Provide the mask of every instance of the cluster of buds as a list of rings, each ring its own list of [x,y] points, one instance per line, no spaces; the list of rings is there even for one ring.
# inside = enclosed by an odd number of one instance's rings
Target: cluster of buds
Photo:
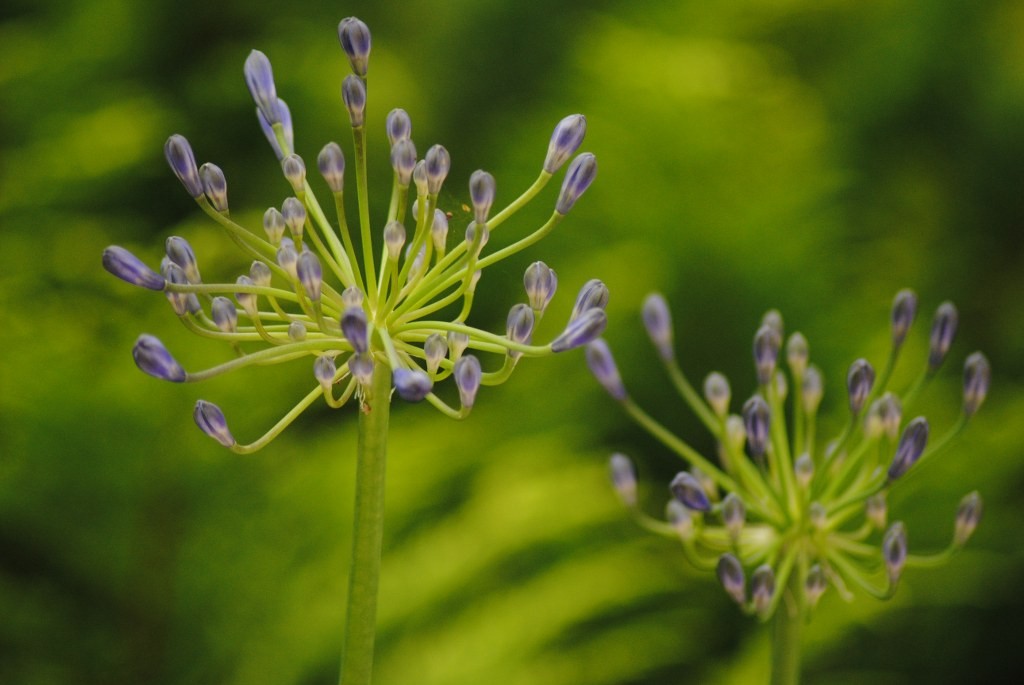
[[[133,285],[164,292],[182,323],[196,334],[227,343],[235,356],[221,365],[188,373],[155,336],[141,335],[132,354],[141,371],[170,382],[193,382],[248,366],[312,358],[313,389],[267,433],[250,444],[238,444],[218,406],[200,399],[193,416],[203,431],[234,452],[247,453],[264,446],[321,396],[335,409],[353,398],[365,401],[375,366],[384,365],[391,373],[395,392],[408,401],[426,400],[448,416],[463,418],[473,406],[480,386],[504,383],[522,356],[543,356],[584,345],[599,336],[606,323],[607,288],[596,279],[583,286],[569,324],[549,344],[533,344],[533,332],[556,290],[556,272],[540,261],[529,266],[524,277],[527,302],[512,306],[504,336],[466,325],[481,271],[542,239],[564,218],[597,175],[594,154],[575,154],[585,135],[586,119],[579,114],[566,117],[555,127],[539,177],[515,200],[492,215],[497,189],[493,175],[479,169],[468,179],[472,216],[463,237],[449,241],[449,215],[438,206],[438,197],[452,163],[446,148],[434,144],[420,160],[411,137],[411,120],[405,110],[395,109],[385,119],[394,179],[387,219],[376,227],[371,223],[368,196],[365,115],[370,34],[364,22],[351,17],[340,21],[337,35],[353,69],[340,88],[352,129],[358,228],[350,231],[345,204],[345,158],[341,146],[331,141],[318,153],[317,166],[332,196],[338,224],[331,223],[313,192],[303,159],[296,154],[290,109],[278,96],[269,58],[254,50],[244,64],[245,80],[256,105],[257,119],[278,160],[289,190],[282,203],[265,210],[261,229],[252,230],[235,221],[229,210],[224,172],[211,162],[197,166],[191,146],[182,135],[172,135],[165,144],[165,156],[173,172],[198,204],[254,262],[234,283],[203,283],[192,246],[180,236],[166,239],[166,256],[157,272],[123,247],[110,246],[103,253],[104,268]],[[540,228],[496,251],[485,252],[490,234],[538,194],[565,163],[569,162],[553,214]],[[434,385],[450,375],[458,389],[458,405],[450,405],[434,393]],[[497,368],[486,372],[471,350],[502,356]]]
[[[892,595],[906,566],[939,564],[967,542],[981,516],[981,499],[976,491],[965,496],[956,511],[952,541],[946,549],[933,554],[909,554],[905,524],[887,522],[887,492],[951,442],[983,403],[989,387],[990,364],[980,351],[968,356],[964,365],[963,404],[958,420],[941,436],[929,442],[930,424],[923,415],[907,420],[921,391],[942,367],[957,327],[957,309],[945,302],[935,311],[926,366],[903,394],[887,387],[917,309],[917,295],[906,289],[896,295],[892,309],[892,347],[884,370],[878,377],[869,361],[860,358],[851,364],[847,378],[849,418],[839,436],[821,449],[816,444],[816,418],[823,394],[822,373],[809,360],[807,339],[799,332],[791,334],[783,347],[788,374],[778,367],[784,339],[782,317],[776,310],[766,313],[752,345],[759,390],[743,403],[739,414],[730,413],[731,386],[721,373],[710,373],[703,384],[703,398],[684,376],[675,357],[671,317],[664,297],[651,293],[642,304],[644,325],[679,393],[717,440],[718,458],[710,460],[645,413],[628,394],[607,344],[600,339],[588,345],[587,359],[594,376],[635,421],[691,465],[672,480],[665,521],[648,516],[638,508],[636,467],[628,456],[615,453],[610,460],[612,483],[623,501],[644,528],[681,540],[685,555],[695,567],[715,572],[727,592],[745,611],[767,620],[785,596],[789,610],[811,611],[829,586],[845,599],[851,599],[854,586],[882,599]],[[787,399],[792,415],[787,421]]]

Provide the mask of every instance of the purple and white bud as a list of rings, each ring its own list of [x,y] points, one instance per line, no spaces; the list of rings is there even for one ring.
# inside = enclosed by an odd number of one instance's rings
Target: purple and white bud
[[[283,100],[278,99],[274,107],[275,115],[282,130],[285,141],[285,148],[279,140],[273,124],[266,117],[262,110],[257,107],[256,112],[258,122],[264,135],[279,161],[283,159],[286,153],[294,148],[293,139],[293,132],[291,126],[291,116],[287,106]]]
[[[898,398],[891,393],[886,392],[880,399],[875,401],[870,409],[865,428],[866,433],[877,432],[878,435],[885,435],[891,439],[896,439],[902,419],[902,407]]]
[[[424,342],[423,350],[428,372],[432,377],[437,372],[440,367],[441,362],[446,355],[448,350],[447,343],[443,337],[437,333],[432,333]]]
[[[271,64],[268,58],[262,51],[252,50],[246,60],[244,66],[244,73],[247,86],[261,114],[269,124],[280,123],[280,112],[277,106],[278,99]]]
[[[767,326],[775,330],[780,342],[784,337],[784,322],[780,311],[776,309],[769,309],[762,317],[761,326]]]
[[[410,183],[413,171],[417,161],[417,155],[414,143],[409,139],[399,139],[391,149],[390,158],[391,164],[400,186],[407,187]]]
[[[397,263],[406,240],[406,229],[399,221],[390,221],[385,227],[383,236],[385,248],[388,256],[388,260],[392,262]]]
[[[742,449],[746,439],[746,431],[743,418],[735,414],[731,414],[726,418],[725,427],[725,440],[729,447],[734,452],[738,452]]]
[[[809,365],[802,380],[802,397],[804,408],[804,412],[808,415],[815,415],[823,397],[823,379],[820,371],[815,365]]]
[[[366,92],[364,81],[359,77],[354,75],[349,75],[343,80],[342,87],[342,98],[349,115],[352,128],[359,128],[363,126],[365,122]]]
[[[635,466],[629,457],[620,453],[613,453],[609,461],[609,473],[613,487],[617,493],[624,505],[631,508],[637,505],[637,476]]]
[[[562,119],[556,126],[552,134],[543,167],[547,173],[554,174],[576,151],[583,141],[586,131],[586,117],[581,114],[573,114]]]
[[[755,569],[752,573],[751,580],[751,597],[754,610],[759,614],[764,615],[770,607],[775,593],[775,575],[771,566],[767,564],[763,564]]]
[[[724,553],[719,559],[716,570],[717,577],[725,590],[740,606],[746,603],[746,583],[744,570],[738,558],[730,553]]]
[[[305,163],[299,155],[293,153],[284,157],[281,163],[283,174],[297,196],[305,193],[306,170]]]
[[[393,149],[396,143],[401,140],[408,140],[411,136],[411,130],[412,126],[410,117],[404,109],[399,108],[395,108],[387,114],[385,122],[386,131],[389,147]]]
[[[431,228],[431,236],[434,248],[437,253],[442,254],[445,252],[447,237],[449,229],[449,224],[447,216],[443,210],[435,209],[433,221]]]
[[[263,215],[263,227],[270,243],[276,245],[280,243],[287,225],[281,212],[276,207],[269,207]]]
[[[890,481],[895,480],[905,474],[920,458],[926,446],[929,434],[929,425],[925,417],[917,417],[908,423],[900,438],[893,461],[888,471],[888,477]]]
[[[979,493],[975,491],[965,496],[961,501],[956,512],[954,535],[954,545],[963,546],[972,535],[980,520],[982,513],[982,501]]]
[[[913,290],[903,289],[897,293],[893,301],[891,313],[892,343],[894,349],[899,349],[904,341],[909,330],[915,318],[917,309],[917,297]]]
[[[496,195],[496,185],[494,177],[488,172],[481,170],[472,172],[469,183],[469,188],[471,200],[473,206],[475,223],[482,225],[486,223],[488,215]]]
[[[771,417],[770,409],[766,401],[759,395],[753,395],[744,405],[742,411],[748,448],[751,456],[760,461],[767,450]]]
[[[320,300],[322,287],[323,277],[322,267],[320,261],[315,253],[305,249],[299,256],[296,267],[297,277],[310,301],[316,302]]]
[[[301,342],[305,340],[307,336],[307,328],[302,322],[294,321],[289,324],[287,334],[290,341],[297,342]]]
[[[424,158],[425,170],[427,176],[428,190],[430,194],[435,195],[439,192],[450,170],[451,162],[449,153],[443,146],[436,144],[429,148]]]
[[[342,193],[344,188],[345,158],[341,148],[336,142],[328,142],[321,150],[317,159],[319,171],[333,194]]]
[[[226,447],[231,448],[237,443],[227,425],[225,417],[221,409],[215,404],[202,400],[198,400],[194,408],[193,417],[196,424],[204,433]]]
[[[468,346],[470,340],[468,334],[452,331],[447,332],[447,342],[449,350],[449,357],[453,362],[459,359]]]
[[[874,369],[866,359],[859,359],[852,363],[848,372],[847,381],[850,409],[853,416],[858,416],[871,392],[875,378]]]
[[[881,530],[886,526],[888,510],[885,492],[884,491],[868,497],[865,503],[865,515],[867,520],[877,529]]]
[[[674,347],[674,340],[671,315],[667,302],[660,293],[650,293],[644,299],[641,313],[644,326],[650,339],[657,349],[662,359],[667,362],[671,361],[675,358]]]
[[[374,367],[374,362],[371,354],[367,353],[365,354],[356,354],[351,356],[348,362],[349,366],[349,370],[352,375],[361,386],[367,387],[371,384]]]
[[[169,352],[160,340],[151,335],[141,334],[135,343],[132,350],[132,356],[138,368],[149,375],[159,379],[174,382],[184,382],[187,376],[185,371]]]
[[[426,165],[423,160],[419,160],[414,166],[412,174],[412,180],[416,189],[417,196],[425,196],[429,193]],[[414,199],[413,206],[413,214],[418,217],[418,212],[417,203]]]
[[[758,381],[761,386],[766,386],[772,381],[781,345],[781,337],[776,328],[768,324],[764,324],[756,332],[753,345],[753,352]]]
[[[175,133],[166,140],[164,148],[165,158],[174,173],[192,197],[197,199],[204,194],[202,183],[191,146],[185,137]]]
[[[506,337],[511,341],[521,344],[530,344],[535,322],[533,311],[529,305],[519,303],[510,308],[506,323]],[[508,353],[517,359],[520,354],[512,351]]]
[[[205,163],[199,167],[199,173],[204,193],[213,208],[221,214],[227,214],[229,209],[228,204],[226,178],[222,169],[213,163]]]
[[[189,283],[201,283],[201,279],[194,251],[186,239],[178,236],[171,236],[166,239],[165,244],[165,248],[167,256],[172,262],[182,268]]]
[[[467,252],[473,251],[473,244],[476,239],[478,223],[474,222],[470,222],[467,227],[465,233],[465,240],[467,248]],[[482,229],[480,236],[479,243],[476,247],[476,253],[478,256],[489,240],[490,232],[486,224],[480,225]]]
[[[809,454],[805,452],[794,460],[794,473],[797,484],[802,488],[806,489],[810,484],[813,479],[815,469],[813,461]]]
[[[746,521],[746,509],[743,501],[735,492],[730,492],[723,498],[721,512],[723,523],[729,533],[731,539],[735,541],[739,538]]]
[[[906,562],[907,554],[907,537],[905,525],[901,522],[896,522],[884,534],[882,544],[882,553],[890,583],[894,585],[899,579]]]
[[[571,320],[563,332],[551,344],[552,351],[557,353],[584,345],[598,338],[603,332],[607,324],[607,316],[603,309],[595,307],[587,310],[576,319]]]
[[[238,303],[250,318],[254,319],[258,318],[257,297],[254,293],[246,292],[235,292],[235,298]],[[236,280],[236,284],[242,286],[251,286],[255,285],[251,279],[245,275],[241,275]]]
[[[340,21],[338,27],[339,41],[350,62],[353,72],[360,76],[365,77],[368,69],[368,60],[371,49],[371,35],[367,25],[356,17],[347,17]]]
[[[703,512],[709,512],[712,506],[707,494],[696,477],[690,473],[684,471],[677,474],[670,484],[670,491],[677,500],[691,510]]]
[[[717,372],[712,372],[705,380],[703,386],[704,397],[715,413],[718,417],[723,418],[727,416],[729,405],[731,398],[731,391],[729,383],[725,376]]]
[[[542,315],[552,298],[557,288],[557,274],[542,261],[537,261],[528,266],[524,274],[524,286],[531,307],[538,316]]]
[[[276,255],[278,264],[289,276],[294,281],[298,279],[297,272],[298,252],[296,251],[294,242],[289,238],[285,237],[280,240],[280,245]]]
[[[454,364],[452,374],[460,395],[460,401],[463,408],[469,409],[474,406],[475,398],[481,384],[482,374],[480,362],[475,355],[464,355]]]
[[[179,316],[184,316],[188,313],[197,313],[200,309],[200,305],[195,294],[166,289],[165,294],[175,313]],[[190,284],[183,269],[166,257],[162,263],[161,269],[167,284],[183,286]]]
[[[675,530],[680,539],[684,540],[688,540],[693,537],[694,529],[694,515],[699,516],[699,514],[695,514],[680,502],[673,497],[666,503],[666,519]]]
[[[609,291],[606,285],[598,279],[591,279],[585,283],[578,293],[573,309],[570,316],[570,323],[591,309],[605,309],[609,299]]]
[[[585,352],[586,359],[591,372],[612,398],[618,401],[626,400],[627,394],[614,358],[608,345],[603,339],[597,339],[587,345]]]
[[[306,217],[306,211],[302,202],[297,197],[287,197],[282,204],[281,214],[293,237],[296,242],[300,243],[302,239]]]
[[[317,357],[314,363],[314,375],[321,386],[325,394],[329,393],[334,383],[334,379],[337,372],[336,364],[333,357],[325,354]]]
[[[827,588],[827,578],[821,566],[816,563],[809,568],[805,581],[804,590],[810,607],[814,608],[817,604]]]
[[[237,331],[237,310],[233,302],[225,296],[217,296],[213,298],[211,305],[211,312],[213,321],[222,332],[230,333]]]
[[[255,285],[263,287],[268,287],[271,283],[272,277],[272,273],[268,265],[261,261],[255,259],[250,266],[249,276]]]
[[[795,332],[789,338],[786,345],[787,362],[792,373],[798,378],[802,377],[807,368],[809,356],[809,348],[808,343],[804,335],[799,332]]]
[[[963,398],[963,411],[967,417],[973,416],[984,401],[988,393],[991,372],[989,362],[983,353],[975,352],[968,356],[965,362],[964,371]]]
[[[350,344],[357,355],[362,355],[367,353],[369,349],[369,325],[367,315],[361,307],[347,307],[343,313],[340,320],[341,331]]]
[[[930,337],[928,367],[929,373],[935,373],[941,366],[950,348],[957,329],[958,321],[958,312],[954,304],[948,301],[941,304],[936,311],[933,321]]]
[[[422,400],[431,392],[433,383],[429,376],[419,369],[398,368],[393,371],[393,380],[395,388],[400,397],[411,402],[418,402]]]
[[[342,293],[342,302],[345,308],[361,308],[364,300],[364,293],[357,286],[353,285],[347,287]]]
[[[556,212],[564,217],[591,184],[596,176],[597,168],[596,157],[591,153],[583,153],[575,158],[571,163],[566,173],[556,205]]]
[[[120,246],[112,245],[104,249],[102,257],[102,265],[108,272],[124,281],[137,286],[157,291],[163,290],[165,286],[165,279],[128,250]]]

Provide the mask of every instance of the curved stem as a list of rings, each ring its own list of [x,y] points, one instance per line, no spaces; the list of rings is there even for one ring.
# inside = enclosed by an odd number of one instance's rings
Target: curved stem
[[[375,366],[369,391],[363,399],[358,426],[356,488],[352,561],[351,566],[346,629],[342,655],[340,685],[370,685],[372,671],[384,517],[385,471],[391,388],[391,370],[387,364],[378,362]]]

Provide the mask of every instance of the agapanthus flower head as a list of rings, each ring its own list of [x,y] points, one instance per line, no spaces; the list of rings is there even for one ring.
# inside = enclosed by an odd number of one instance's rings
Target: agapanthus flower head
[[[794,332],[787,341],[784,365],[778,358],[783,332],[781,315],[774,309],[764,316],[753,341],[757,392],[745,402],[739,415],[729,413],[729,381],[717,371],[707,375],[702,396],[691,385],[677,363],[675,351],[661,349],[672,340],[664,334],[670,317],[663,296],[653,295],[644,300],[641,317],[678,392],[719,444],[715,455],[709,458],[660,424],[627,396],[607,342],[590,343],[587,358],[594,377],[639,425],[690,465],[671,481],[666,525],[647,516],[637,502],[629,503],[645,528],[682,541],[683,554],[698,568],[714,568],[723,587],[745,612],[765,620],[779,611],[810,612],[831,586],[846,600],[854,587],[880,598],[890,597],[908,567],[933,565],[964,545],[980,519],[981,499],[975,491],[964,498],[956,512],[951,547],[934,554],[908,553],[906,525],[888,522],[887,492],[906,480],[963,429],[983,401],[989,382],[989,364],[981,352],[969,356],[964,369],[964,409],[958,421],[933,440],[929,440],[930,423],[922,416],[907,420],[920,392],[936,374],[936,350],[948,354],[956,314],[951,304],[940,307],[919,375],[904,391],[889,387],[916,305],[916,296],[907,289],[897,296],[893,311],[894,340],[883,372],[877,376],[867,359],[855,360],[848,373],[849,410],[845,426],[833,440],[819,441],[817,415],[825,388],[820,370],[810,362],[807,339]]]
[[[469,323],[476,287],[486,269],[537,242],[555,228],[592,181],[596,167],[592,154],[579,155],[571,164],[549,220],[496,251],[487,240],[545,187],[579,146],[586,128],[583,115],[572,115],[559,122],[544,154],[543,142],[537,148],[538,179],[504,207],[498,206],[495,176],[483,170],[472,173],[468,184],[474,219],[449,242],[449,219],[440,197],[451,168],[449,152],[440,144],[431,145],[421,160],[411,138],[412,120],[407,110],[393,109],[384,125],[394,180],[386,217],[371,218],[367,173],[366,78],[372,38],[366,24],[352,16],[339,22],[338,39],[353,71],[342,82],[341,95],[351,126],[354,179],[346,179],[346,155],[338,143],[323,144],[316,159],[336,217],[329,219],[295,144],[291,112],[279,95],[269,56],[252,50],[242,70],[255,106],[258,125],[276,157],[291,193],[271,200],[255,230],[228,213],[226,177],[220,167],[208,161],[200,167],[186,137],[172,134],[164,146],[166,161],[189,194],[242,250],[242,272],[222,283],[203,283],[195,250],[183,237],[169,237],[159,273],[121,246],[104,250],[103,268],[128,283],[163,292],[187,329],[225,344],[225,361],[210,369],[187,373],[156,337],[141,336],[132,354],[145,373],[173,382],[198,381],[249,366],[305,359],[303,377],[316,384],[265,436],[245,445],[234,440],[220,407],[200,400],[193,415],[199,428],[235,452],[250,452],[264,446],[319,397],[334,408],[353,400],[365,407],[376,371],[387,370],[396,395],[410,401],[425,401],[452,418],[465,418],[479,399],[480,388],[505,382],[521,358],[545,356],[592,343],[606,327],[607,288],[595,278],[580,292],[572,319],[562,330],[539,331],[542,317],[557,288],[556,273],[541,261],[530,265],[524,277],[526,301],[513,305],[504,334],[485,331]],[[357,208],[346,207],[346,198],[353,196]],[[551,342],[534,342],[543,333]]]

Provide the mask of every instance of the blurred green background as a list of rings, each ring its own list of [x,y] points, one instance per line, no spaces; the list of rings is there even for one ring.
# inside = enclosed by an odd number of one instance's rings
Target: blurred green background
[[[177,131],[226,172],[233,212],[251,222],[288,192],[256,123],[240,69],[251,47],[266,51],[294,115],[298,151],[308,160],[330,139],[349,144],[338,84],[348,69],[334,33],[340,17],[359,15],[374,31],[370,95],[372,193],[389,187],[382,119],[396,105],[409,110],[420,149],[441,141],[453,155],[448,202],[457,211],[470,171],[482,167],[496,174],[500,205],[534,179],[556,120],[579,110],[589,118],[586,148],[599,157],[598,180],[552,237],[486,273],[472,322],[500,332],[508,306],[522,300],[521,269],[537,258],[557,269],[562,287],[537,337],[555,335],[583,281],[599,275],[612,289],[608,335],[630,389],[650,411],[704,451],[712,446],[668,386],[637,319],[641,298],[657,288],[672,302],[682,366],[697,381],[713,369],[729,375],[737,399],[754,391],[749,342],[763,312],[774,306],[811,341],[812,356],[826,373],[826,428],[837,430],[843,421],[845,368],[857,356],[884,361],[890,298],[902,286],[918,290],[922,309],[906,355],[922,360],[931,310],[945,298],[960,305],[961,333],[925,408],[938,428],[956,418],[962,359],[975,348],[987,352],[995,372],[990,400],[954,448],[891,498],[891,516],[908,521],[912,550],[944,546],[960,495],[978,488],[986,500],[986,518],[966,551],[938,571],[911,571],[893,602],[825,596],[806,645],[806,683],[1002,682],[1023,671],[1024,556],[1024,358],[1024,40],[1024,5],[1014,0],[720,0],[531,2],[488,0],[322,3],[6,0],[0,17],[0,684],[323,684],[335,682],[344,608],[353,472],[354,414],[316,407],[264,451],[243,459],[224,450],[195,429],[189,412],[199,396],[220,404],[243,441],[260,434],[313,385],[307,365],[244,371],[197,387],[166,384],[138,373],[128,354],[139,332],[157,334],[190,369],[223,360],[225,349],[195,339],[177,323],[162,296],[129,287],[100,269],[100,251],[115,242],[158,264],[166,235],[186,235],[207,272],[230,278],[248,263],[184,193],[161,157],[165,137]],[[376,682],[389,684],[628,684],[764,682],[766,631],[741,616],[715,581],[686,567],[679,549],[634,527],[607,486],[605,460],[617,448],[639,461],[645,507],[656,514],[679,461],[633,427],[593,381],[578,353],[522,364],[508,384],[483,391],[471,420],[455,424],[425,406],[398,405],[394,417]],[[557,191],[550,189],[508,225],[505,241],[546,219]]]

